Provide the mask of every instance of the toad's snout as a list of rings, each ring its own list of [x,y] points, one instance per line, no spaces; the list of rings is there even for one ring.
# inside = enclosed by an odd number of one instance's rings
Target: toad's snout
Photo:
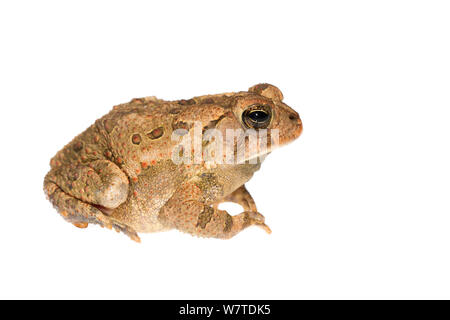
[[[292,131],[294,134],[294,139],[298,138],[301,134],[303,130],[303,125],[299,115],[297,112],[293,112],[288,115],[289,122],[293,129]]]

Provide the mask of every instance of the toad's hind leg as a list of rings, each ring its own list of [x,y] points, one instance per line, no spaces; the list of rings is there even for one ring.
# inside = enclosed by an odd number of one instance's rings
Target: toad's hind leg
[[[124,172],[115,164],[107,160],[97,160],[85,165],[79,164],[69,164],[60,166],[51,170],[46,176],[46,180],[54,182],[59,188],[67,194],[87,203],[101,206],[106,208],[113,209],[117,207],[127,199],[128,193],[128,179]]]
[[[82,201],[66,193],[51,179],[50,173],[44,180],[44,190],[49,200],[65,220],[80,228],[86,228],[89,223],[98,224],[103,227],[110,229],[114,228],[117,232],[121,231],[130,237],[134,241],[140,242],[140,239],[136,232],[131,228],[107,216],[101,211],[99,206],[93,205]]]

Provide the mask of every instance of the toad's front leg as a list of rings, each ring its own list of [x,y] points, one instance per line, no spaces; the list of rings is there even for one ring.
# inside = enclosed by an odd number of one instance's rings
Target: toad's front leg
[[[231,238],[242,230],[250,226],[255,225],[260,227],[270,234],[270,229],[264,222],[264,218],[260,213],[252,211],[245,211],[235,216],[231,216],[225,211],[217,209],[205,200],[204,192],[194,182],[186,182],[180,186],[178,190],[160,211],[159,218],[161,222],[169,227],[172,227],[184,232],[203,237],[210,237],[226,239]]]
[[[256,204],[253,198],[246,188],[245,185],[243,185],[237,189],[229,195],[218,201],[214,203],[214,208],[217,208],[220,203],[229,202],[237,203],[238,204],[243,207],[244,211],[248,211],[257,212],[257,209]]]

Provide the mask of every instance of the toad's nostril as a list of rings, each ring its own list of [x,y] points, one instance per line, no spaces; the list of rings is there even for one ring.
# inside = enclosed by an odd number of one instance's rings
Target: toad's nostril
[[[297,117],[295,115],[291,114],[289,116],[290,121],[291,120],[296,120]]]

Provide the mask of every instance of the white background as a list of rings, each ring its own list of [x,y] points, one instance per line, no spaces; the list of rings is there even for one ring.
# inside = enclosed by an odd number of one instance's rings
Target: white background
[[[153,3],[146,1],[5,1],[0,4],[0,65],[1,155],[0,298],[206,298],[314,299],[319,298],[450,298],[450,125],[450,6],[444,1],[240,1],[164,1]],[[247,186],[274,233],[270,236],[257,228],[250,228],[229,241],[196,238],[176,231],[141,235],[142,244],[134,243],[124,236],[93,225],[82,231],[63,221],[45,198],[42,185],[52,155],[114,105],[138,97],[153,95],[170,100],[205,94],[244,90],[259,82],[271,82],[283,91],[286,102],[299,112],[304,123],[304,133],[297,141],[273,153]]]

